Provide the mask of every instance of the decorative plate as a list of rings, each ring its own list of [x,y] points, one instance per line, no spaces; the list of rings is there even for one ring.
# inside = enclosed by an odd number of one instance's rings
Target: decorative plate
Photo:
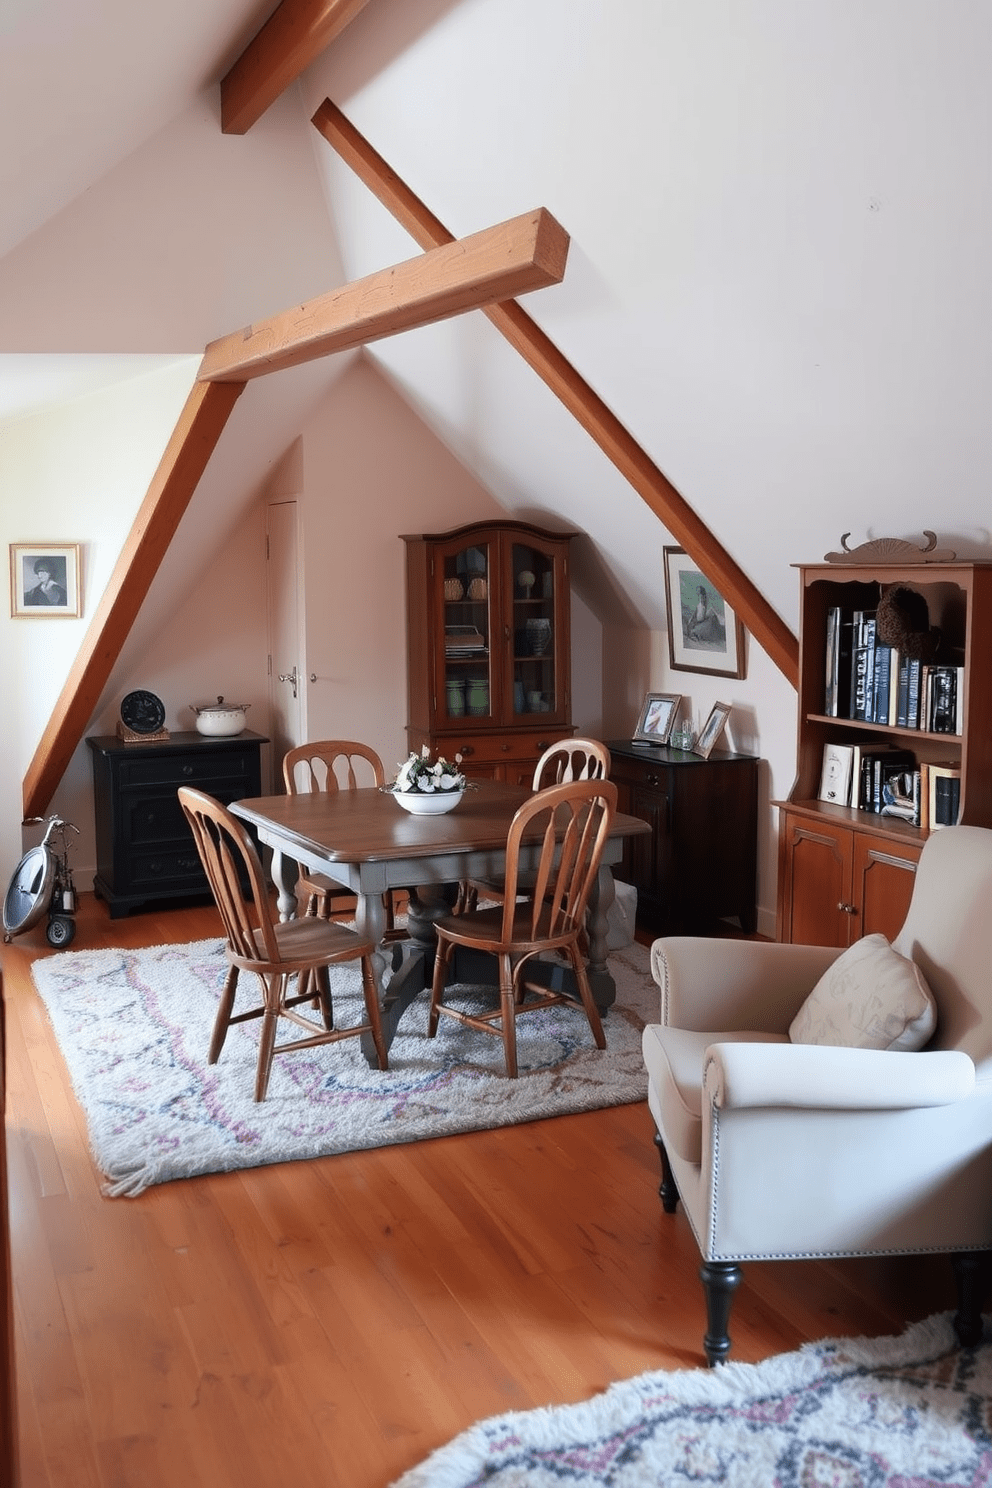
[[[161,700],[152,692],[145,690],[135,690],[126,695],[121,704],[120,715],[124,724],[136,734],[155,734],[164,727],[165,709]]]

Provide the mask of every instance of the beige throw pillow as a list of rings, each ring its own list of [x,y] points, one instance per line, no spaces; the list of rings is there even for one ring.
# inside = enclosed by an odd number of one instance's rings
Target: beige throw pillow
[[[918,1051],[929,1041],[936,1027],[936,1008],[932,994],[916,964],[895,952],[882,934],[872,934],[856,942],[835,961],[812,990],[789,1028],[790,1040],[794,1043],[903,1051]]]

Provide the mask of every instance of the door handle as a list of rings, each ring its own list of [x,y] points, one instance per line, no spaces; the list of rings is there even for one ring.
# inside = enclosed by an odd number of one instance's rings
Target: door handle
[[[278,680],[281,682],[289,682],[292,686],[293,698],[296,699],[298,695],[297,688],[298,680],[296,664],[295,663],[292,672],[284,674],[278,674]]]

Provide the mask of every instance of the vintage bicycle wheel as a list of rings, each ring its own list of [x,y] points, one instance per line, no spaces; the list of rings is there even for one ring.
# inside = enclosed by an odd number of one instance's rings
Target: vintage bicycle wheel
[[[8,938],[28,930],[43,917],[50,903],[55,871],[55,856],[48,847],[41,845],[30,850],[21,860],[12,878],[4,901],[3,924],[5,934]]]

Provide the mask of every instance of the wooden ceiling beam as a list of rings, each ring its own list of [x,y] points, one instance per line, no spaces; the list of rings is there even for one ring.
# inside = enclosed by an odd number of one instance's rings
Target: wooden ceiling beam
[[[369,0],[283,0],[221,81],[221,128],[225,134],[244,135],[287,87],[291,85],[366,5]]]
[[[636,440],[549,338],[516,302],[509,301],[484,307],[484,313],[546,383],[709,578],[793,687],[798,687],[798,640],[750,579]],[[453,242],[451,234],[329,99],[313,115],[313,124],[358,176],[425,250]]]
[[[92,717],[132,624],[245,383],[194,384],[109,581],[23,780],[23,813],[25,818],[44,814]]]
[[[569,237],[547,210],[539,209],[457,241],[449,237],[446,244],[208,344],[198,374],[199,381],[242,381],[454,316],[526,292],[560,282],[564,275]]]

